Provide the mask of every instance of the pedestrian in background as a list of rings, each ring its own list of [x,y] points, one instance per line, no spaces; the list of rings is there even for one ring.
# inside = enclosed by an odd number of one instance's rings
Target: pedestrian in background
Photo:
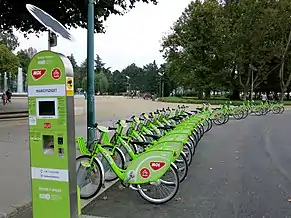
[[[2,98],[3,105],[6,105],[7,101],[7,96],[5,91],[3,91]]]

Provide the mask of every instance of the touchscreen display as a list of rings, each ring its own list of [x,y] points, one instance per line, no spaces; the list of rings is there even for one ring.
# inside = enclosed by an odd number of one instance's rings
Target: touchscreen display
[[[56,113],[55,108],[56,104],[55,106],[55,101],[40,101],[38,102],[39,104],[39,116],[53,116],[57,115],[54,113]]]

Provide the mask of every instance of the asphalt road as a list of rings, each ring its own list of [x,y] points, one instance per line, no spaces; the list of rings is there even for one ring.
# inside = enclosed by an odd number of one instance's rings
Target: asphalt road
[[[210,132],[205,135],[198,148],[189,171],[188,178],[183,182],[176,198],[172,201],[164,205],[157,206],[146,203],[135,191],[128,189],[120,189],[117,184],[98,197],[95,201],[83,209],[83,214],[113,218],[177,218],[181,217],[198,218],[284,218],[291,217],[291,181],[291,169],[290,116],[290,112],[280,115],[269,115],[261,117],[249,117],[245,120],[239,121],[231,121],[223,126],[215,126]]]

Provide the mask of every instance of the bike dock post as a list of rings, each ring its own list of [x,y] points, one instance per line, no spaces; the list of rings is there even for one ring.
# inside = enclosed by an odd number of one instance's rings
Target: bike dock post
[[[50,51],[41,51],[34,56],[29,64],[28,73],[28,91],[29,113],[29,137],[31,168],[31,180],[32,194],[33,218],[78,218],[78,202],[76,176],[76,158],[75,135],[74,98],[74,91],[73,68],[68,58],[61,54]]]

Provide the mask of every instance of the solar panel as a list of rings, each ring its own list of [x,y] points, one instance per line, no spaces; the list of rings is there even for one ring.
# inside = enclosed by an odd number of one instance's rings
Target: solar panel
[[[26,4],[26,7],[29,12],[44,26],[49,30],[53,32],[58,35],[59,35],[68,40],[73,40],[73,37],[63,25],[58,21],[50,15],[41,9],[35,6],[30,4]]]

